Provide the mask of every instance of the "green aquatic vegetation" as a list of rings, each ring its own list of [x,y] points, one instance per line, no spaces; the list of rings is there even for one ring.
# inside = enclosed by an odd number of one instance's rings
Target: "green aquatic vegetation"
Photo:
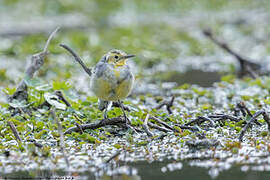
[[[28,89],[28,97],[27,101],[0,102],[0,173],[5,173],[20,169],[28,171],[32,168],[37,169],[52,169],[57,168],[66,170],[65,158],[61,150],[61,134],[55,118],[52,114],[54,110],[64,132],[73,127],[79,127],[85,124],[96,123],[103,119],[102,112],[98,110],[98,99],[91,94],[88,87],[89,79],[71,57],[58,47],[59,43],[69,44],[81,57],[88,66],[92,67],[108,49],[118,48],[137,55],[132,65],[132,70],[137,73],[137,83],[132,95],[123,102],[130,109],[127,113],[135,130],[126,129],[124,124],[118,125],[103,126],[95,129],[84,129],[64,135],[64,146],[67,158],[70,162],[70,171],[76,173],[88,170],[94,173],[101,171],[105,162],[119,152],[118,156],[110,160],[109,165],[139,161],[158,162],[166,160],[171,161],[185,161],[198,166],[203,166],[197,161],[205,161],[218,171],[223,171],[222,167],[231,167],[236,164],[242,167],[260,165],[267,170],[267,161],[265,157],[269,151],[269,131],[267,123],[262,115],[256,119],[261,125],[254,123],[248,128],[241,143],[237,140],[247,122],[251,120],[253,115],[260,110],[269,110],[270,77],[263,76],[256,79],[248,78],[238,79],[236,75],[227,73],[227,71],[234,73],[237,69],[233,62],[225,63],[228,57],[224,56],[213,44],[203,38],[198,27],[202,27],[209,21],[196,16],[204,17],[203,9],[211,13],[220,11],[227,13],[238,8],[244,9],[254,5],[251,1],[216,1],[204,0],[199,2],[191,1],[174,1],[170,3],[163,1],[134,1],[132,7],[128,2],[120,1],[88,1],[84,0],[80,2],[66,1],[35,2],[32,15],[51,17],[61,15],[75,11],[85,16],[87,20],[84,27],[71,29],[64,27],[51,43],[49,47],[50,54],[46,59],[36,78],[25,79]],[[14,94],[16,85],[23,77],[23,65],[29,55],[40,51],[43,47],[47,34],[38,32],[37,34],[27,34],[11,40],[2,49],[0,45],[1,58],[8,58],[5,62],[14,62],[0,68],[1,92],[6,95]],[[183,77],[181,70],[175,69],[171,71],[168,67],[173,66],[186,69],[183,61],[188,58],[192,60],[196,58],[201,69],[206,70],[199,63],[204,60],[207,66],[226,75],[221,77],[221,81],[213,84],[209,87],[203,87],[187,83],[174,85],[168,88],[164,82],[176,82]],[[228,39],[228,34],[243,37],[247,35],[252,36],[257,27],[251,26],[245,22],[241,25],[236,25],[228,19],[219,18],[211,27],[221,35]],[[164,122],[167,126],[153,119],[148,119],[152,126],[148,125],[153,136],[148,136],[142,127],[148,114]],[[28,1],[6,1],[0,2],[0,10],[3,3],[7,8],[12,8]],[[120,117],[122,113],[120,107],[113,107],[108,113],[109,118]],[[171,99],[173,95],[175,98],[169,112],[166,106],[156,109],[160,104]],[[117,18],[127,6],[130,13],[123,22]],[[242,114],[238,106],[239,102],[244,102],[250,113]],[[22,141],[17,140],[8,122],[12,122],[15,126]],[[241,52],[242,45],[235,42],[240,40],[236,38],[228,41]],[[56,91],[61,91],[70,106],[57,96]],[[17,70],[12,73],[13,65],[21,62]],[[197,17],[186,22],[183,16],[191,17]],[[145,90],[144,94],[136,90],[141,87]],[[198,65],[195,61],[186,66]],[[227,115],[232,117],[220,118],[220,115]],[[207,62],[211,58],[218,62]],[[226,69],[219,69],[220,66],[229,67]],[[156,89],[158,93],[154,94],[152,89]],[[262,35],[267,33],[258,30]],[[190,125],[186,124],[199,119]],[[260,41],[260,33],[256,39]],[[251,45],[244,42],[245,47]],[[164,128],[161,130],[153,127]]]

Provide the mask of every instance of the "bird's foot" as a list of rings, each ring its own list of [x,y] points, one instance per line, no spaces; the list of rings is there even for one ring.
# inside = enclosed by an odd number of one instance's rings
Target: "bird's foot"
[[[115,102],[112,103],[112,105],[113,107],[120,107],[121,108],[121,104],[119,103],[119,101]],[[123,103],[122,106],[124,110],[126,110],[126,111],[130,111],[130,108],[128,106],[126,106]],[[122,102],[121,102],[122,103]]]

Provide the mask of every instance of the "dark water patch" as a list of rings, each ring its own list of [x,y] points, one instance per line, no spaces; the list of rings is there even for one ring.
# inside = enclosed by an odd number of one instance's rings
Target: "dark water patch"
[[[67,176],[68,173],[59,170],[55,171],[49,170],[41,170],[35,169],[37,170],[21,171],[16,171],[11,173],[3,174],[0,175],[0,180],[1,178],[6,179],[54,179],[52,178],[57,179],[57,177],[60,177]]]
[[[163,167],[168,167],[169,161],[157,162],[149,163],[145,161],[140,162],[132,163],[128,163],[128,167],[137,169],[138,173],[137,175],[125,174],[118,173],[112,176],[107,175],[105,174],[100,177],[96,177],[93,172],[79,172],[81,173],[73,172],[73,173],[61,171],[38,170],[26,171],[19,171],[8,174],[4,174],[0,175],[0,178],[7,179],[139,179],[153,179],[157,180],[174,179],[188,180],[193,179],[207,180],[211,179],[220,180],[244,180],[248,179],[257,180],[269,180],[270,176],[270,172],[264,171],[258,172],[260,171],[242,171],[238,165],[233,168],[228,169],[230,170],[220,172],[217,177],[213,176],[214,172],[209,169],[198,167],[189,166],[187,162],[183,162],[183,166],[179,169],[170,170],[169,167],[166,172],[162,172]]]
[[[199,85],[203,87],[210,87],[214,84],[213,83],[220,81],[221,77],[221,74],[217,72],[207,72],[200,70],[191,70],[184,73],[183,73],[175,71],[160,72],[153,76],[155,80],[160,80],[166,82],[175,82],[179,85],[186,83],[191,84],[195,84]]]
[[[211,179],[209,172],[210,169],[207,169],[199,167],[192,167],[187,164],[189,163],[183,163],[183,167],[179,170],[169,171],[169,170],[164,173],[161,171],[162,167],[163,167],[167,166],[168,162],[155,162],[151,163],[143,162],[137,162],[139,163],[135,163],[129,164],[138,169],[138,174],[141,178],[142,179],[153,179],[157,180],[172,179],[176,179],[187,180],[194,179],[207,180]],[[240,167],[236,166],[234,167],[236,168],[232,168],[227,171],[220,172],[218,176],[213,179],[218,180],[244,180],[248,179],[257,180],[268,180],[270,177],[270,172],[264,172],[252,171],[244,172],[240,170]]]

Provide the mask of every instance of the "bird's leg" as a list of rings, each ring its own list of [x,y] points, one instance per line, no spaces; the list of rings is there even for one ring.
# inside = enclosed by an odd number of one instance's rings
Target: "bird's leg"
[[[107,119],[108,118],[107,114],[108,108],[107,110],[107,106],[104,111],[103,117],[105,118],[103,119]]]
[[[118,102],[123,113],[126,123],[127,127],[129,127],[128,124],[131,124],[130,118],[129,120],[125,112],[125,111],[122,103],[119,99]]]
[[[111,108],[111,104],[113,104],[109,101],[105,101],[100,99],[99,98],[98,105],[99,110],[103,111],[104,109],[104,115],[103,113],[104,119],[107,119],[108,118],[107,113],[107,111]]]
[[[110,110],[112,106],[112,102],[110,101],[106,101],[104,115],[104,119],[108,119],[107,113],[109,109]]]

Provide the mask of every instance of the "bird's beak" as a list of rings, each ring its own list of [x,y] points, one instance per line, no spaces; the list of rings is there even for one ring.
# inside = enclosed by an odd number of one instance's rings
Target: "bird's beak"
[[[131,55],[122,56],[122,59],[128,59],[136,56],[134,55],[131,54]]]
[[[119,58],[116,64],[118,66],[122,66],[126,64],[126,60],[130,58],[135,57],[135,55],[128,55],[124,56],[121,56],[123,57]]]

